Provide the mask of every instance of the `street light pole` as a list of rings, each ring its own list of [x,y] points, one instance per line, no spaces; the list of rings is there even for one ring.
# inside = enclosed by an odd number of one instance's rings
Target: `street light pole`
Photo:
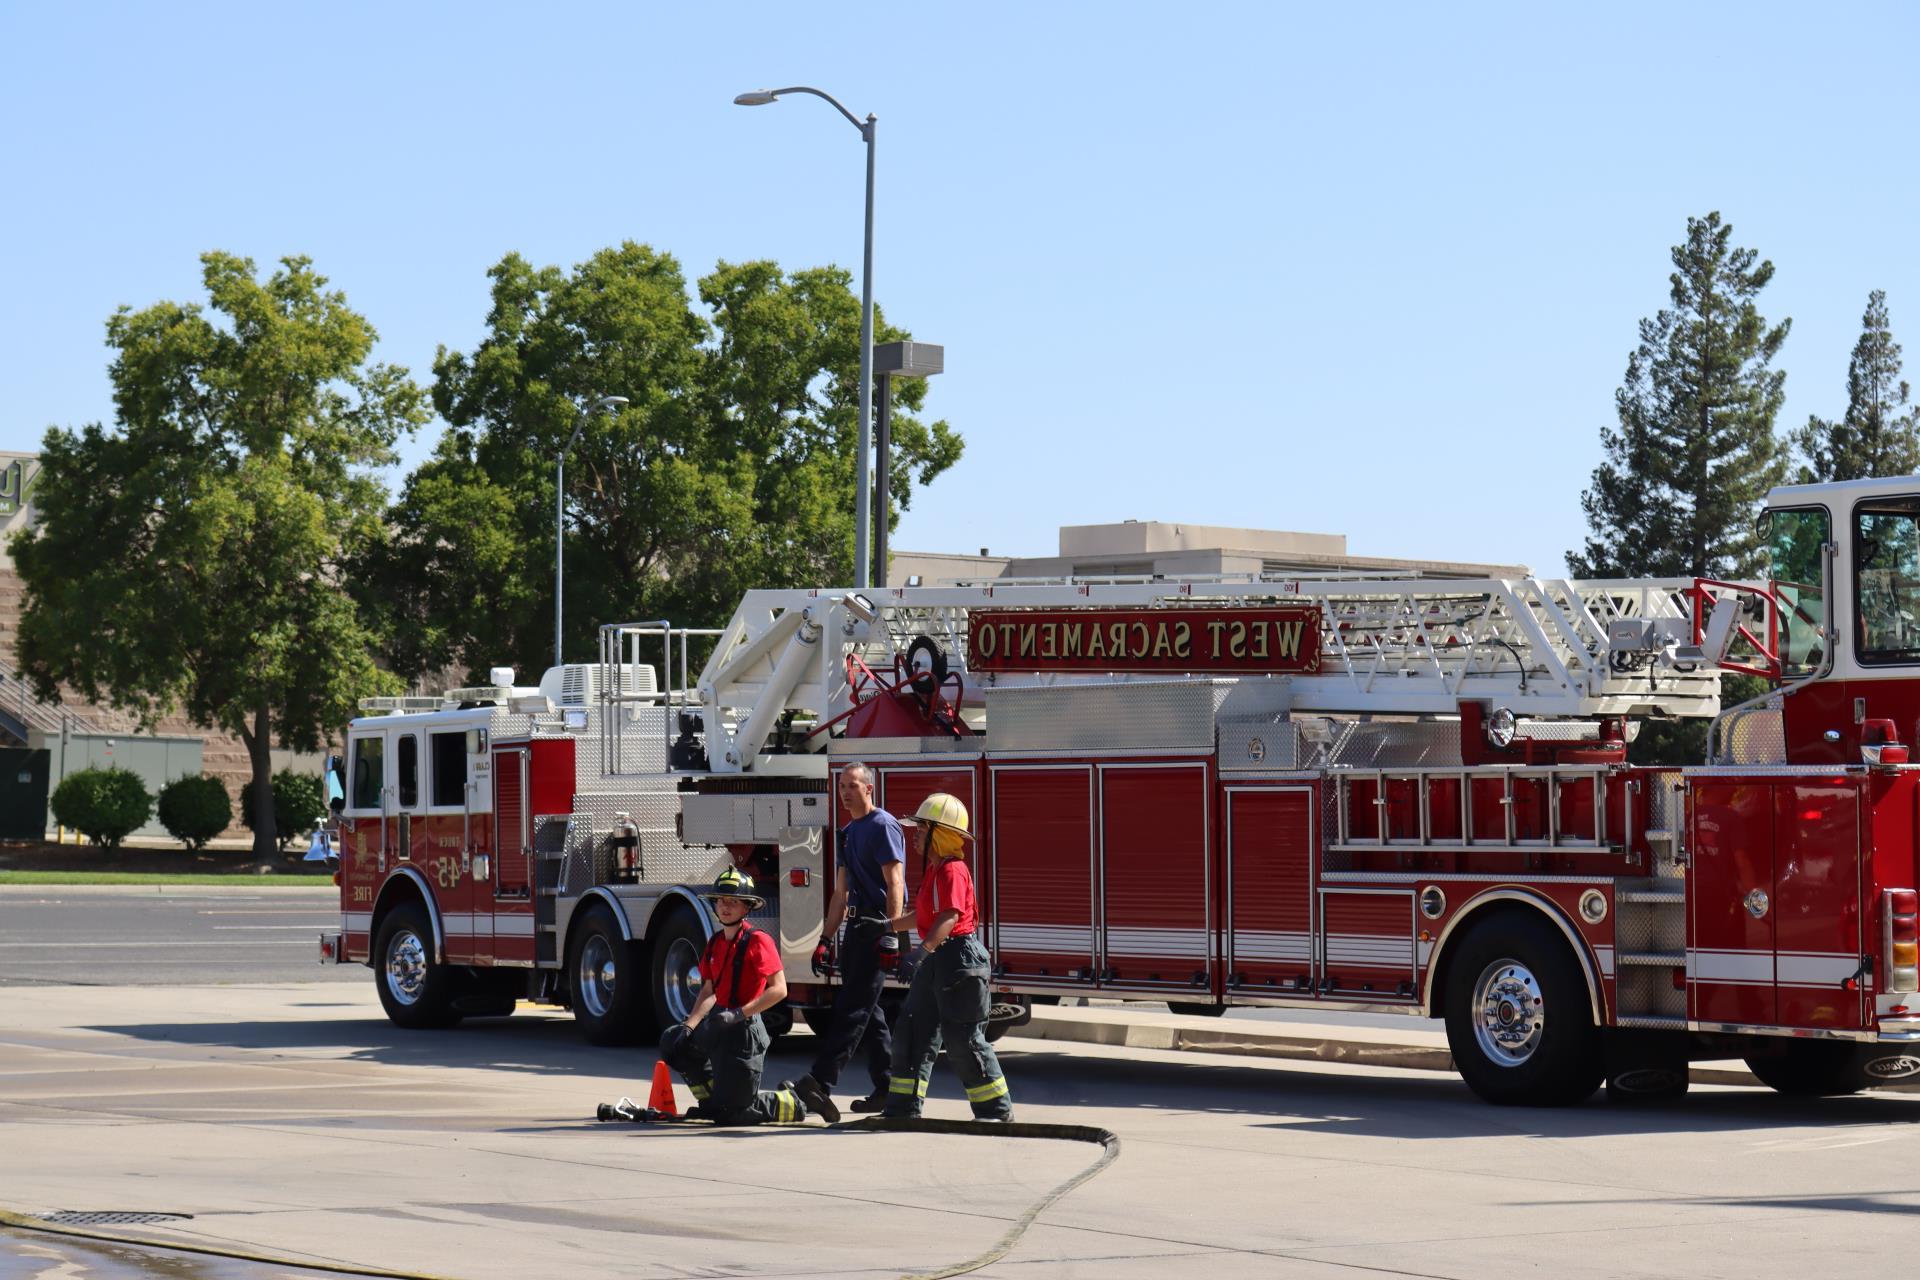
[[[563,666],[562,649],[564,524],[564,459],[577,443],[587,422],[594,413],[628,404],[627,398],[616,396],[600,396],[581,410],[574,430],[567,444],[556,458],[556,565],[554,667]]]
[[[862,590],[870,586],[869,525],[870,505],[869,488],[872,446],[873,287],[873,244],[876,117],[870,113],[862,121],[830,94],[809,86],[794,86],[783,88],[736,94],[734,104],[745,106],[768,105],[785,94],[804,93],[824,99],[860,131],[866,146],[865,214],[859,388],[859,414],[856,462],[855,527],[855,587]]]

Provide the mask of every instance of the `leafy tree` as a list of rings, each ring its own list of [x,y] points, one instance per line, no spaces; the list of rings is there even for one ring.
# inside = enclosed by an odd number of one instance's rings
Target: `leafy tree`
[[[232,818],[232,804],[224,783],[218,778],[203,774],[183,776],[163,786],[157,797],[157,816],[162,826],[191,851],[198,851],[230,825]]]
[[[139,775],[120,767],[83,769],[65,777],[51,796],[50,806],[59,824],[76,829],[94,844],[116,849],[125,837],[146,822],[154,805]]]
[[[48,432],[43,449],[38,528],[16,537],[11,549],[27,591],[17,646],[23,670],[44,699],[65,683],[89,699],[132,710],[148,725],[177,706],[199,725],[235,733],[248,747],[254,779],[267,780],[273,743],[309,750],[351,715],[357,697],[399,685],[373,665],[374,639],[340,584],[343,567],[382,539],[386,496],[375,471],[393,460],[393,444],[427,418],[424,395],[399,367],[367,363],[376,332],[303,258],[289,257],[263,282],[247,259],[212,252],[201,258],[209,307],[171,302],[116,313],[107,326],[117,423]],[[271,798],[262,786],[253,818],[256,857],[273,852]]]
[[[1807,461],[1799,476],[1802,482],[1910,475],[1920,470],[1920,406],[1908,406],[1909,386],[1902,378],[1902,347],[1893,340],[1883,290],[1870,292],[1860,336],[1852,352],[1847,377],[1848,405],[1838,422],[1810,416],[1806,425],[1794,434],[1794,442]]]
[[[273,826],[270,831],[279,850],[284,851],[291,841],[311,831],[327,812],[321,779],[313,774],[283,769],[271,775],[270,802]],[[242,789],[242,818],[250,830],[259,831],[255,824],[255,782],[249,781]]]
[[[576,661],[589,656],[597,623],[664,616],[699,624],[722,620],[746,588],[851,581],[859,306],[847,273],[834,267],[786,273],[772,262],[722,263],[698,284],[698,310],[675,258],[632,242],[601,251],[568,273],[510,255],[495,266],[487,336],[471,354],[442,350],[435,364],[434,404],[451,425],[433,457],[412,476],[391,515],[395,542],[374,552],[360,581],[391,642],[386,654],[394,669],[414,673],[459,663],[475,674],[504,661],[538,672],[551,660],[553,610],[554,460],[581,422],[581,407],[603,393],[627,397],[626,408],[587,420],[567,463],[567,651]],[[920,421],[925,382],[905,379],[896,386],[892,482],[897,511],[959,457],[963,442],[945,423]],[[876,341],[909,338],[876,314]]]
[[[1790,330],[1790,319],[1769,327],[1755,301],[1775,270],[1751,249],[1730,247],[1731,227],[1716,213],[1688,219],[1686,241],[1672,249],[1671,306],[1640,322],[1640,340],[1616,396],[1617,426],[1601,430],[1605,456],[1581,500],[1592,532],[1583,550],[1567,554],[1576,577],[1746,577],[1759,569],[1760,546],[1753,522],[1766,491],[1785,478],[1786,457],[1775,435],[1775,420],[1783,401],[1785,373],[1769,367]]]

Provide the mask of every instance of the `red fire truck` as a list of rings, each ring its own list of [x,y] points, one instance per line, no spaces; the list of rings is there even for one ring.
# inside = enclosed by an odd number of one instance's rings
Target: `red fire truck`
[[[775,888],[759,921],[780,941],[796,1011],[821,1019],[832,987],[809,968],[833,877],[836,773],[856,761],[875,770],[880,804],[904,816],[935,790],[966,803],[1003,1028],[1036,1002],[1077,995],[1156,1002],[1202,1014],[1237,1006],[1390,1010],[1443,1020],[1460,1074],[1492,1102],[1569,1103],[1594,1093],[1682,1090],[1689,1060],[1737,1056],[1783,1093],[1837,1093],[1920,1073],[1915,836],[1920,774],[1903,745],[1920,730],[1920,477],[1780,488],[1768,497],[1769,580],[1473,580],[1406,577],[1006,580],[915,588],[751,592],[718,632],[647,623],[602,627],[598,663],[551,669],[535,689],[499,671],[492,686],[372,705],[348,730],[339,854],[344,930],[321,940],[324,960],[369,963],[390,1018],[412,1027],[509,1012],[518,998],[568,1005],[593,1041],[632,1041],[683,1017],[698,992],[698,949],[714,922],[693,890],[730,859]],[[1626,763],[1638,727],[1663,717],[1712,717],[1707,760],[1682,769]],[[1761,698],[1722,710],[1721,675],[1731,669],[1768,677]],[[696,679],[687,678],[692,647],[711,651]]]

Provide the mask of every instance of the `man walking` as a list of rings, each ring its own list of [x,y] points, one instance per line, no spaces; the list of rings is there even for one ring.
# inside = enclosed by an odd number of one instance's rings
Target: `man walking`
[[[847,1062],[865,1041],[872,1093],[852,1106],[857,1111],[879,1111],[886,1101],[892,1048],[886,1016],[879,1006],[887,973],[899,965],[899,944],[890,921],[903,913],[905,896],[904,840],[900,823],[874,803],[874,772],[864,764],[851,764],[842,771],[837,784],[838,803],[848,820],[839,833],[834,889],[816,961],[831,960],[833,938],[845,920],[846,932],[839,950],[841,982],[832,1010],[832,1021],[810,1072],[792,1083],[796,1094],[831,1123],[838,1120],[838,1108],[830,1097]]]

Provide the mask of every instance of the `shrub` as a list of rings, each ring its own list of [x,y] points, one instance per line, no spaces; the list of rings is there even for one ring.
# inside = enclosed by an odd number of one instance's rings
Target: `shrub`
[[[57,822],[80,832],[93,843],[116,849],[124,837],[145,823],[152,811],[153,802],[138,774],[114,766],[106,769],[91,768],[70,774],[57,786],[50,803]]]
[[[276,844],[283,853],[291,842],[311,831],[327,812],[320,777],[285,769],[274,774],[271,780]],[[253,784],[251,780],[243,787],[241,801],[241,819],[249,830],[253,830]]]
[[[196,776],[183,776],[164,786],[158,794],[157,813],[159,820],[168,832],[195,852],[202,849],[210,839],[227,829],[232,820],[232,807],[225,785],[218,779],[204,774]]]

